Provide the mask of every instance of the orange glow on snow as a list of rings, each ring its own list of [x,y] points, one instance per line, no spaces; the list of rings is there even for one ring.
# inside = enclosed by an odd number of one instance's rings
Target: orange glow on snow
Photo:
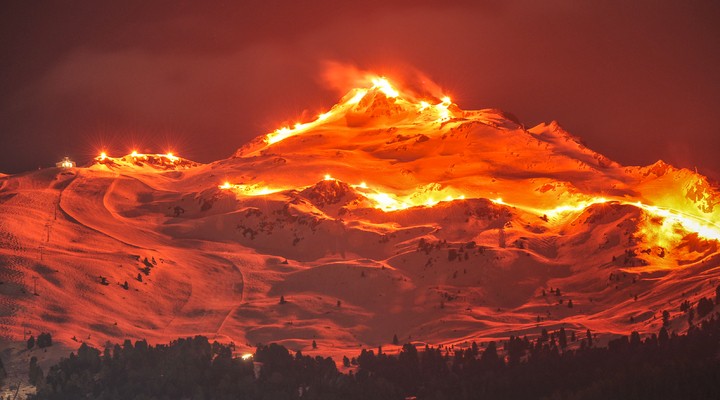
[[[399,122],[391,119],[392,123],[388,126],[383,113],[380,118],[369,117],[369,128],[383,128],[406,124],[412,129],[425,128],[426,135],[442,130],[444,125],[438,126],[459,117],[467,118],[454,104],[449,96],[443,95],[433,98],[419,98],[411,91],[405,91],[383,76],[367,74],[363,80],[365,86],[350,90],[340,101],[328,111],[318,115],[315,120],[283,127],[265,136],[266,147],[286,139],[328,124],[339,124],[339,132],[349,127],[346,123],[346,116],[355,113],[363,114],[368,108],[373,109],[374,104],[364,100],[375,101],[376,97],[366,97],[377,94],[383,94],[391,108],[386,112],[392,116],[397,115]],[[649,204],[638,202],[634,199],[598,196],[588,193],[565,196],[555,202],[544,200],[541,207],[533,198],[514,199],[498,197],[490,199],[495,204],[516,208],[545,218],[549,224],[558,226],[593,205],[613,202],[638,207],[655,220],[655,224],[645,223],[645,232],[659,242],[679,239],[678,229],[687,232],[695,232],[703,238],[720,240],[720,226],[701,213],[702,205],[712,204],[710,198],[701,198],[694,204],[677,202],[677,195],[668,193],[667,198],[659,196],[647,198],[654,203]],[[453,188],[430,184],[413,189],[389,190],[364,183],[351,186],[364,196],[373,207],[388,212],[403,210],[414,207],[433,207],[440,203],[465,199],[470,188]],[[255,185],[250,189],[239,189],[237,184],[233,188],[251,196],[276,191]],[[479,192],[469,198],[489,197]],[[335,180],[328,173],[324,180]],[[377,107],[383,107],[385,103],[381,101]],[[397,109],[397,114],[392,114]]]

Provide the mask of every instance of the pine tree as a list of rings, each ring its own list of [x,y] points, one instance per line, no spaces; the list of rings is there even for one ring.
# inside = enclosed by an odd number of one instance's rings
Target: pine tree
[[[0,387],[3,387],[4,385],[4,381],[7,376],[7,373],[5,369],[1,357],[0,360]]]
[[[695,315],[695,309],[691,307],[688,310],[688,324],[692,326],[693,322]]]
[[[399,345],[399,341],[397,335],[398,334],[394,334],[392,341],[393,345]]]
[[[665,326],[662,326],[660,330],[658,335],[658,339],[659,343],[661,346],[666,344],[669,340],[669,335],[667,330]]]
[[[317,349],[317,344],[315,340],[313,340],[312,343],[312,347],[313,349]]]
[[[279,304],[283,305],[281,304],[286,304],[286,301],[283,295],[281,295],[279,303]]]
[[[33,385],[38,386],[42,381],[43,377],[43,372],[41,368],[37,364],[37,359],[34,355],[30,360],[29,367],[29,382]]]
[[[573,303],[571,298],[569,301],[568,299],[568,302],[567,307],[569,308],[573,308]]]
[[[669,322],[670,314],[667,310],[664,310],[662,313],[662,317],[663,327],[665,327],[669,326]]]
[[[28,350],[32,349],[35,345],[35,340],[34,336],[31,335],[28,339],[27,342],[27,348]]]
[[[699,300],[697,307],[697,313],[698,317],[702,318],[712,312],[714,308],[714,305],[711,299],[704,297]]]
[[[488,345],[488,346],[482,354],[480,359],[481,363],[487,367],[495,367],[499,365],[501,361],[500,360],[497,353],[496,343],[492,340]]]
[[[567,346],[567,336],[564,327],[561,327],[558,336],[559,340],[559,344],[562,349],[565,349]]]
[[[592,347],[593,343],[592,334],[590,330],[591,329],[587,329],[586,333],[587,343],[588,343],[588,347]]]
[[[52,346],[52,337],[50,333],[41,333],[38,337],[36,343],[39,348],[43,348]]]

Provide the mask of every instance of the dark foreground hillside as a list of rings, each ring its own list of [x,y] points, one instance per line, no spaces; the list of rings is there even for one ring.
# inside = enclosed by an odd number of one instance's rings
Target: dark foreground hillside
[[[168,345],[151,346],[142,341],[117,345],[102,352],[83,344],[78,351],[51,368],[44,377],[36,376],[39,386],[35,399],[397,399],[415,396],[419,399],[705,399],[720,398],[720,320],[717,313],[682,335],[668,335],[666,329],[643,339],[637,333],[611,341],[608,347],[594,347],[591,334],[575,340],[581,347],[569,351],[566,346],[571,340],[563,330],[550,333],[545,331],[535,340],[513,337],[499,345],[493,342],[483,346],[473,345],[466,349],[437,348],[427,347],[419,350],[408,344],[396,355],[364,350],[357,358],[343,360],[345,365],[358,365],[355,373],[340,373],[333,359],[292,354],[280,345],[259,346],[253,359],[233,358],[232,346],[209,342],[206,337],[179,339]]]

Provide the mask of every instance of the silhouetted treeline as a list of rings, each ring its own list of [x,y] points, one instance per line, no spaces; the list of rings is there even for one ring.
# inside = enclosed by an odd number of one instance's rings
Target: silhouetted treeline
[[[608,347],[592,347],[592,336],[588,334],[579,349],[569,350],[565,330],[549,333],[545,331],[535,340],[513,337],[499,345],[493,342],[483,348],[474,343],[466,349],[425,347],[419,350],[413,345],[405,344],[397,356],[365,350],[354,361],[358,366],[356,373],[340,374],[331,358],[292,355],[286,348],[274,344],[258,347],[253,361],[233,358],[231,346],[208,342],[204,337],[181,339],[167,345],[149,346],[144,340],[108,349],[103,354],[83,344],[76,354],[52,367],[39,387],[37,399],[310,399],[402,399],[411,396],[423,399],[720,399],[720,322],[716,313],[684,335],[668,334],[664,326],[659,333],[643,338],[636,333],[610,341]]]

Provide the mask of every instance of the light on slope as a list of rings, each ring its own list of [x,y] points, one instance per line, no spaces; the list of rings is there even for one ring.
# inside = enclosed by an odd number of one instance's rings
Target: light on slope
[[[658,228],[648,224],[644,227],[645,234],[653,234],[670,242],[672,238],[678,238],[677,228],[680,227],[687,231],[697,233],[699,237],[712,240],[720,240],[720,226],[715,222],[708,220],[677,210],[655,206],[647,205],[640,202],[628,203],[644,210],[651,215],[662,218],[662,222]]]
[[[372,204],[373,208],[388,212],[403,210],[414,207],[432,207],[442,202],[448,202],[458,200],[464,200],[465,196],[454,189],[449,187],[442,188],[434,185],[428,185],[418,188],[414,191],[408,194],[402,195],[384,192],[370,187],[364,182],[359,185],[352,186],[366,197]],[[429,186],[434,190],[427,190]]]
[[[666,246],[672,242],[676,242],[683,236],[678,233],[678,229],[697,233],[699,237],[711,240],[720,240],[720,226],[714,222],[679,210],[619,199],[587,196],[581,200],[569,201],[552,208],[539,208],[517,203],[509,202],[500,197],[489,200],[495,204],[516,208],[548,219],[557,223],[562,219],[582,212],[593,205],[611,202],[638,207],[651,216],[662,220],[659,226],[646,221],[641,228],[643,232],[661,245]],[[463,200],[467,197],[456,189],[435,184],[428,184],[410,193],[400,194],[385,192],[372,187],[362,181],[359,185],[350,185],[370,201],[372,207],[387,212],[403,210],[414,207],[433,207],[442,202],[449,202],[457,200]],[[247,196],[261,196],[289,189],[291,188],[275,188],[261,184],[232,184],[227,181],[217,187],[223,190],[230,190],[238,195]],[[326,173],[322,179],[328,181],[337,179]]]
[[[699,237],[711,240],[720,240],[720,225],[710,220],[677,209],[644,204],[639,201],[629,201],[622,199],[610,199],[603,197],[591,197],[586,199],[569,202],[547,209],[543,209],[516,203],[509,203],[500,198],[491,200],[493,203],[513,207],[539,215],[543,215],[552,220],[580,213],[592,205],[613,202],[620,204],[633,206],[642,209],[649,215],[659,220],[660,224],[654,224],[646,220],[641,227],[641,231],[647,236],[651,237],[660,245],[666,247],[679,241],[683,235],[681,231],[697,233]]]

